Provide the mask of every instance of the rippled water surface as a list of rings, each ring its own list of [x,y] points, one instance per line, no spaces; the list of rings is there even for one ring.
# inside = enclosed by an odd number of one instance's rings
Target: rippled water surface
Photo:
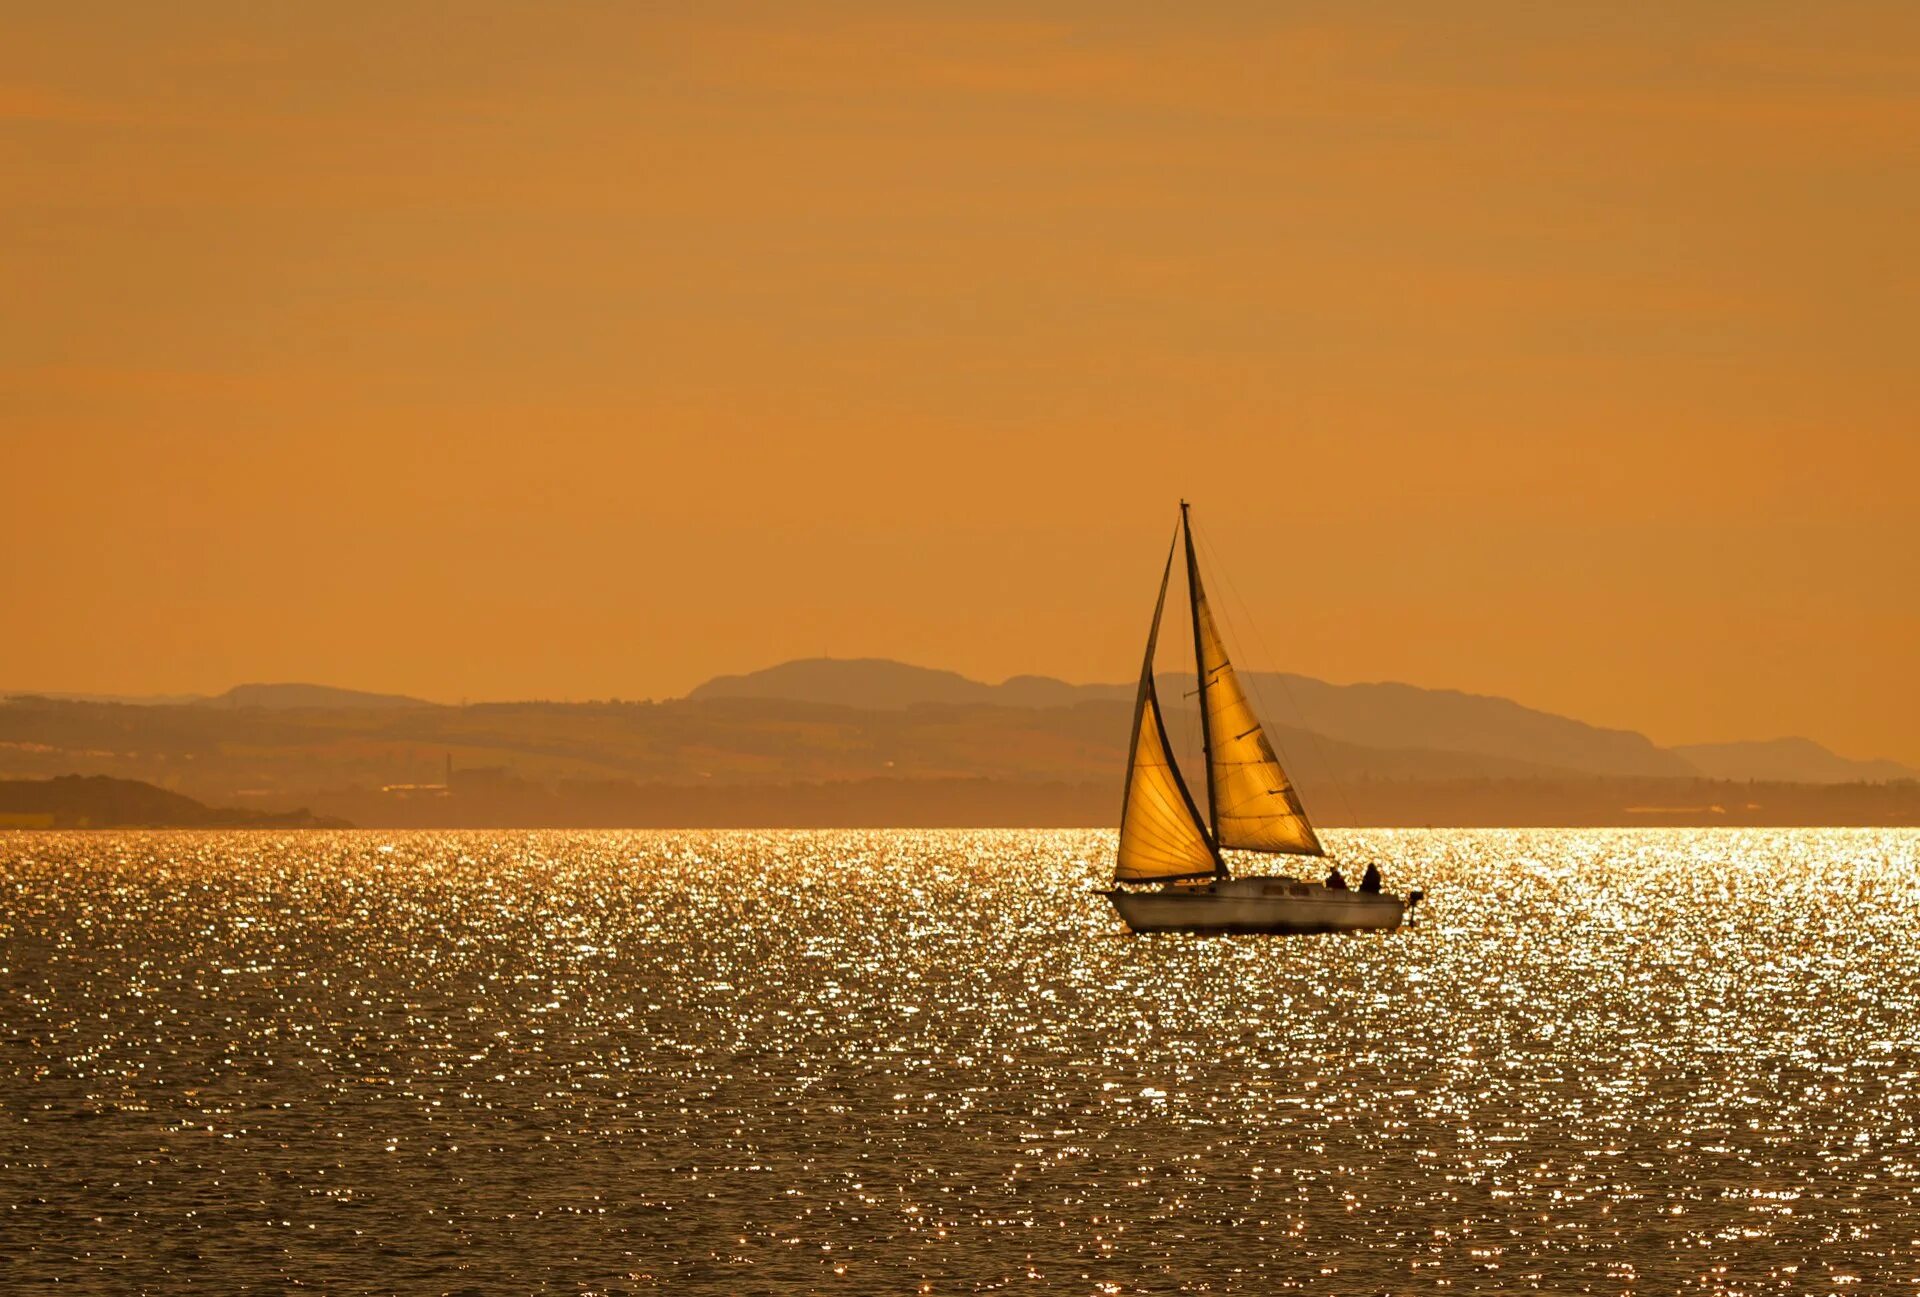
[[[1433,899],[1417,929],[1334,937],[1128,937],[1096,894],[1112,839],[1103,833],[0,834],[0,1287],[340,1291],[1273,1291],[1891,1292],[1920,1283],[1920,835],[1910,831],[1458,831],[1328,834],[1343,856],[1386,860],[1389,885],[1427,884]]]

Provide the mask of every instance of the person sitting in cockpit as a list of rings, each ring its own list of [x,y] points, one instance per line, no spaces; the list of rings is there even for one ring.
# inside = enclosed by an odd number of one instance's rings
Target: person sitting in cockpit
[[[1367,893],[1379,893],[1382,888],[1382,881],[1380,871],[1375,863],[1369,861],[1360,886],[1360,891]]]
[[[1333,866],[1327,877],[1325,885],[1329,890],[1348,890],[1348,885],[1337,866]]]

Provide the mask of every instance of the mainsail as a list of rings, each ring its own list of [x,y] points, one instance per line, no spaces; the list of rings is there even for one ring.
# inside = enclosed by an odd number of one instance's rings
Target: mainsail
[[[1171,546],[1149,634],[1134,714],[1115,875],[1121,881],[1161,881],[1226,873],[1205,830],[1191,796],[1173,760],[1155,690],[1154,659],[1173,557]]]
[[[1201,705],[1203,744],[1206,750],[1212,839],[1218,848],[1317,856],[1325,853],[1234,672],[1202,587],[1185,502],[1181,503]]]

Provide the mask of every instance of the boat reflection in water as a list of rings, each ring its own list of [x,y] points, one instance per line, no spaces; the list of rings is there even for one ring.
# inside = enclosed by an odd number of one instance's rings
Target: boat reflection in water
[[[1170,548],[1145,649],[1132,731],[1113,889],[1104,892],[1132,931],[1307,933],[1397,928],[1423,894],[1414,890],[1408,899],[1380,889],[1376,871],[1361,890],[1349,890],[1335,869],[1324,884],[1285,875],[1233,878],[1227,867],[1224,850],[1324,858],[1322,846],[1231,664],[1202,584],[1185,501],[1181,502],[1180,534]],[[1176,550],[1183,540],[1192,620],[1208,810],[1204,821],[1172,754],[1154,681],[1155,652]]]

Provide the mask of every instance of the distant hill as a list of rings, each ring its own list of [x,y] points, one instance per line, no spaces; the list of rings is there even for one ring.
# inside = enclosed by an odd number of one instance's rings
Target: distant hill
[[[1636,732],[1601,728],[1499,698],[1392,683],[1338,685],[1295,674],[1251,672],[1242,675],[1267,721],[1369,748],[1467,754],[1550,771],[1626,776],[1682,777],[1695,775],[1694,765]],[[694,700],[753,697],[856,707],[897,709],[930,704],[982,704],[1023,707],[1069,706],[1097,700],[1131,701],[1134,684],[1074,685],[1041,676],[1018,676],[995,686],[956,674],[880,659],[808,659],[706,682],[688,696]],[[1170,710],[1194,688],[1194,676],[1169,673],[1158,681],[1163,704]]]
[[[884,659],[817,659],[795,660],[745,674],[715,677],[692,690],[688,698],[699,701],[727,698],[770,698],[872,709],[896,709],[924,703],[966,704],[989,701],[992,687],[950,671],[925,668]]]
[[[1600,727],[1498,697],[1388,682],[1340,685],[1292,673],[1242,672],[1242,678],[1292,766],[1306,776],[1562,778],[1581,775],[1827,784],[1920,779],[1920,771],[1891,760],[1850,760],[1805,737],[1661,748],[1638,732]],[[881,717],[928,707],[1049,711],[1103,705],[1121,719],[1091,714],[1070,726],[1083,761],[1095,750],[1111,765],[1110,747],[1121,744],[1133,683],[1075,684],[1040,675],[1019,675],[994,685],[958,673],[879,658],[813,658],[707,680],[681,701],[719,710],[650,713],[644,728],[671,732],[645,741],[649,774],[671,778],[675,760],[701,771],[764,771],[771,763],[793,777],[830,778],[870,773],[835,739],[812,748],[798,733],[834,727],[779,716],[750,704],[783,703],[842,709],[869,715],[856,727],[885,738],[891,769],[996,775],[1018,767],[1028,779],[1060,774],[1055,721],[1006,717],[900,724]],[[450,708],[419,698],[306,683],[248,683],[215,696],[181,695],[138,697],[47,693],[13,695],[17,707],[34,701],[132,705],[165,713],[181,709],[246,713],[444,713],[443,719],[411,728],[409,740],[451,741],[478,716],[522,715],[541,704],[485,704],[473,709]],[[112,712],[66,711],[49,731],[16,734],[30,743],[20,761],[0,760],[0,774],[43,772],[60,751],[94,754],[124,752],[126,720],[111,720]],[[1193,675],[1168,672],[1158,682],[1170,725],[1192,708]],[[589,741],[533,745],[543,761],[570,752],[599,769],[603,734]],[[967,755],[941,749],[955,743],[978,744]],[[257,792],[277,784],[263,769]],[[163,732],[174,732],[181,722],[156,720]],[[205,763],[211,751],[185,758]],[[369,756],[356,752],[356,771]]]
[[[23,779],[0,804],[0,825],[291,825],[313,822],[299,807],[364,825],[463,826],[1112,825],[1125,758],[1131,699],[1097,697],[1061,707],[939,702],[876,709],[756,696],[664,701],[338,707],[135,706],[23,698],[0,702],[0,778]],[[1920,823],[1920,782],[1793,784],[1662,776],[1611,776],[1458,748],[1362,745],[1279,722],[1268,727],[1318,824]],[[1186,771],[1197,770],[1199,718],[1193,702],[1168,689],[1167,728]],[[53,776],[110,776],[98,784]]]
[[[1065,706],[1094,699],[1132,698],[1132,686],[1075,685],[1046,676],[1019,675],[995,686],[950,671],[917,666],[886,659],[847,659],[817,658],[795,660],[745,674],[716,677],[696,687],[687,697],[697,701],[731,698],[768,698],[869,709],[898,709],[928,704],[1040,707]]]
[[[0,779],[0,827],[29,828],[152,827],[220,828],[241,827],[347,827],[344,821],[323,819],[302,810],[278,813],[213,808],[191,798],[139,781],[100,776],[65,775],[47,779]]]
[[[37,698],[63,702],[107,703],[134,706],[198,706],[284,710],[316,708],[384,708],[423,707],[439,705],[417,698],[304,683],[253,683],[237,685],[218,695],[189,694],[125,695],[46,691],[3,691],[0,697],[26,699]]]
[[[1270,721],[1292,724],[1345,741],[1374,747],[1434,749],[1496,757],[1570,771],[1612,776],[1679,777],[1694,775],[1691,764],[1635,731],[1609,729],[1532,708],[1505,698],[1395,683],[1334,684],[1294,674],[1246,672],[1250,690]],[[1182,691],[1193,689],[1193,676],[1179,677]]]
[[[401,695],[382,694],[307,683],[240,684],[217,696],[200,700],[200,705],[212,707],[257,708],[268,710],[324,709],[376,709],[429,707],[438,705],[423,700]]]
[[[1825,784],[1920,779],[1920,771],[1890,760],[1858,760],[1841,757],[1814,741],[1801,737],[1787,737],[1773,740],[1711,744],[1682,745],[1672,749],[1708,778]]]
[[[203,703],[209,700],[204,694],[128,695],[36,690],[0,690],[0,698],[41,699],[63,702],[105,703],[138,706],[170,706]]]

